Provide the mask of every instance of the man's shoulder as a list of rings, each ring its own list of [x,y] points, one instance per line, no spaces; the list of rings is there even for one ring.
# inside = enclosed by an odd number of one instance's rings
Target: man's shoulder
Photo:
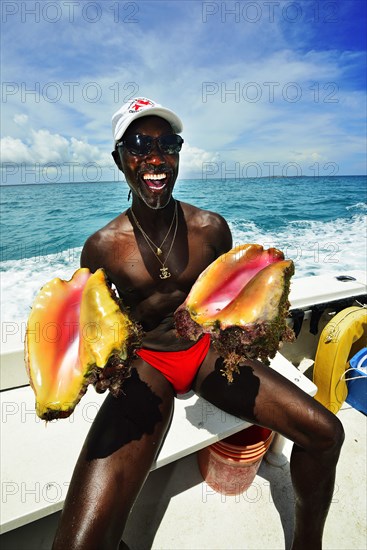
[[[186,203],[182,203],[182,207],[188,227],[194,232],[200,232],[203,237],[207,239],[209,234],[211,239],[215,239],[223,236],[229,243],[230,235],[230,230],[227,221],[219,213],[208,210]]]
[[[91,259],[96,260],[102,255],[106,254],[119,236],[120,240],[128,229],[128,225],[125,213],[122,213],[111,221],[88,237],[82,249],[81,260],[82,265],[91,264]]]
[[[215,257],[229,250],[232,246],[232,237],[230,229],[227,222],[220,214],[191,205],[192,204],[182,203],[182,207],[189,232],[195,239],[203,241],[212,247],[215,251]]]
[[[227,224],[226,220],[218,213],[198,207],[188,203],[181,202],[181,205],[186,218],[188,221],[192,221],[199,224],[203,227],[209,224],[212,225],[214,224],[217,225]]]
[[[125,231],[129,226],[128,220],[126,216],[126,212],[123,212],[113,219],[107,223],[107,224],[96,231],[88,238],[86,242],[97,242],[101,240],[109,239],[114,238],[117,233],[121,233]]]

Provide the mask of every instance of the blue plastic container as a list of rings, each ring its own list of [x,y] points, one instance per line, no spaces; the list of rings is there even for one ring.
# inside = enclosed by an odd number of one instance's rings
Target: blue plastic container
[[[346,399],[346,402],[358,410],[367,415],[367,348],[362,348],[349,362],[350,368],[353,369],[346,372],[345,376],[347,380],[348,391],[348,395]]]

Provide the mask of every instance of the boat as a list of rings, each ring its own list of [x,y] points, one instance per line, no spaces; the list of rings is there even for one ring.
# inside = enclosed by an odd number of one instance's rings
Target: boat
[[[290,479],[289,462],[292,442],[276,437],[252,484],[245,492],[231,496],[215,492],[202,478],[197,461],[198,450],[247,427],[247,423],[222,412],[190,392],[176,400],[174,422],[157,459],[132,511],[124,535],[124,540],[132,550],[159,549],[277,549],[290,547],[293,527],[293,493]],[[91,387],[70,418],[46,424],[35,415],[33,394],[24,368],[23,349],[25,325],[15,325],[2,334],[1,364],[1,466],[2,488],[1,511],[1,546],[3,550],[38,550],[50,548],[73,468],[87,432],[105,396],[96,393]],[[284,344],[272,365],[312,395],[318,390],[312,381],[312,371],[322,332],[339,312],[354,305],[367,307],[367,274],[361,270],[293,279],[291,287],[289,322],[297,334],[296,342]],[[341,403],[337,413],[345,428],[346,437],[338,467],[335,490],[325,530],[324,549],[365,549],[367,540],[366,483],[366,415],[346,402]],[[361,338],[361,347],[367,343]]]

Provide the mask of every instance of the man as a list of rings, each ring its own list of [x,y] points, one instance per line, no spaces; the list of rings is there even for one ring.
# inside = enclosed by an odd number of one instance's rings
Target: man
[[[108,395],[90,431],[77,463],[54,544],[54,549],[118,549],[129,512],[148,474],[169,426],[175,393],[182,393],[191,388],[223,410],[280,433],[295,442],[291,459],[291,474],[296,497],[296,520],[293,549],[320,550],[323,528],[334,488],[335,469],[343,439],[343,429],[337,418],[290,382],[257,361],[245,361],[230,385],[220,373],[222,360],[210,345],[209,338],[205,337],[195,343],[178,338],[174,330],[173,313],[184,300],[197,277],[215,258],[231,249],[232,239],[227,223],[221,216],[175,200],[172,195],[179,168],[179,154],[183,141],[176,133],[182,132],[182,122],[173,112],[144,98],[137,98],[122,107],[112,118],[115,147],[113,158],[125,177],[132,194],[132,206],[88,239],[82,251],[81,265],[93,271],[102,266],[133,317],[144,329],[143,346],[133,364],[132,375],[124,383],[124,394],[120,399]]]

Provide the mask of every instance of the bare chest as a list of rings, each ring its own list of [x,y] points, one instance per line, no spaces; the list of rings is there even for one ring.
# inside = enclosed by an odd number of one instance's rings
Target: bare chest
[[[200,274],[214,258],[214,250],[203,242],[193,239],[178,239],[167,258],[164,252],[159,256],[143,244],[131,239],[125,239],[115,243],[105,254],[104,267],[110,280],[114,283],[125,305],[129,307],[136,321],[150,320],[154,324],[172,314],[175,310],[185,299],[192,286]]]

